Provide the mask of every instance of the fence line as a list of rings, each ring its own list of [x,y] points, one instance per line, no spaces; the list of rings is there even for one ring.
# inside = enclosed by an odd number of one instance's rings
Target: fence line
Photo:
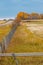
[[[4,49],[3,52],[4,52],[4,50],[6,50],[6,48],[8,47],[8,45],[10,42],[14,33],[15,33],[15,30],[16,30],[19,24],[19,23],[15,24],[12,29],[7,36],[4,37],[2,41],[2,49]],[[4,49],[5,48],[5,49]]]
[[[32,56],[43,56],[43,52],[33,52],[29,53],[0,53],[0,56],[11,56],[20,57],[23,56],[21,57],[27,56],[25,57]]]
[[[0,56],[7,56],[6,52],[5,54],[6,49],[8,46],[8,45],[10,42],[14,33],[17,28],[19,24],[20,23],[15,23],[12,28],[12,29],[7,36],[4,37],[0,45],[0,52],[1,50]],[[15,55],[13,54],[14,55],[11,54],[9,55],[8,53],[9,57],[11,55],[13,56],[16,63],[16,65],[18,65],[18,60],[17,60]]]

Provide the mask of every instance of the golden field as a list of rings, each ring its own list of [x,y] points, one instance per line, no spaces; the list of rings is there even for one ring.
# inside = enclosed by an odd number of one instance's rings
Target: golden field
[[[36,23],[36,22],[34,23],[34,22],[29,22],[29,23],[26,22],[26,23],[22,23],[20,26],[19,25],[14,34],[12,38],[12,39],[9,44],[7,49],[6,52],[9,52],[10,53],[10,52],[20,52],[21,53],[22,52],[23,53],[23,52],[43,52],[43,37],[42,36],[43,36],[43,34],[41,34],[39,33],[39,34],[36,34],[34,30],[31,31],[31,27],[28,29],[27,23],[29,25],[30,24],[31,25],[31,23],[33,24],[38,24],[38,27],[35,28],[35,29],[39,27],[39,22]],[[34,57],[32,56],[32,57],[16,57],[18,61],[19,65],[43,65],[43,56],[40,57],[36,57],[35,56]],[[0,62],[0,64],[2,64],[2,65],[16,65],[16,63],[13,57],[4,57],[4,58],[2,58],[1,62]],[[6,27],[2,27],[0,29],[1,30],[1,34],[3,38],[6,34],[8,34],[9,31],[10,31],[11,27],[7,26]],[[43,31],[40,32],[43,33]],[[36,30],[36,32],[38,31]],[[3,30],[4,32],[2,32]],[[2,34],[4,34],[3,36]],[[42,24],[42,23],[40,22]],[[6,29],[4,30],[4,29]],[[6,31],[6,30],[8,30]],[[4,62],[2,63],[2,62]],[[33,27],[34,28],[34,27]],[[39,34],[40,34],[40,35]]]
[[[26,23],[22,22],[20,26],[19,25],[15,32],[13,36],[11,41],[10,42],[6,51],[7,52],[42,52],[43,50],[43,25],[42,20],[39,24],[39,22],[24,22]],[[0,29],[0,41],[9,33],[12,28],[11,25],[7,25],[5,26],[1,26]],[[39,25],[42,24],[42,26]],[[35,28],[34,26],[35,24]],[[29,26],[28,27],[28,25],[29,25]],[[32,29],[33,29],[33,30],[32,31]],[[35,29],[37,30],[34,30]],[[41,31],[41,32],[40,33],[40,31]]]
[[[43,34],[42,33],[43,33],[43,31],[41,32],[41,34],[39,32],[36,35],[35,30],[34,33],[30,29],[27,28],[27,26],[26,26],[27,23],[22,23],[23,25],[21,25],[16,29],[16,31],[13,36],[11,41],[10,41],[10,43],[7,49],[7,51],[6,52],[42,52],[43,51],[43,37],[42,36]],[[30,24],[30,23],[29,24]],[[36,23],[37,24],[37,23]],[[37,31],[36,32],[37,32]],[[40,35],[39,34],[40,34]]]

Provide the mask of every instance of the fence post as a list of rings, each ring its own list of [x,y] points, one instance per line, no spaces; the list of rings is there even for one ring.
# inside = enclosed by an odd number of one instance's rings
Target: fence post
[[[0,54],[2,51],[2,43],[0,41]]]
[[[16,58],[15,54],[12,54],[12,56],[13,56],[16,63],[16,65],[18,65],[18,60]]]
[[[2,53],[6,52],[5,51],[5,43],[6,43],[4,38],[3,37],[2,44]]]

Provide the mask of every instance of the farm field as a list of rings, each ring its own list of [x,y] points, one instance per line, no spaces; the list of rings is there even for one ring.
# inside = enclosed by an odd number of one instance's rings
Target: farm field
[[[35,23],[30,23],[32,22],[28,23],[30,22],[26,23],[28,22],[24,23],[22,23],[17,29],[14,35],[13,36],[12,40],[11,40],[9,45],[6,51],[6,52],[10,52],[8,53],[13,52],[23,52],[21,53],[26,52],[43,52],[43,24],[39,23],[41,24],[38,23],[38,25],[35,21]],[[27,27],[27,25],[28,25],[28,26]]]

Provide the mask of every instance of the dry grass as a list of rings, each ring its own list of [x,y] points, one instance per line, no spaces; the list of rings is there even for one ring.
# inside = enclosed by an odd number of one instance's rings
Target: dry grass
[[[39,52],[43,51],[43,38],[41,38],[38,36],[37,36],[29,30],[25,27],[27,26],[19,26],[16,31],[7,49],[7,52]]]
[[[6,21],[0,20],[0,24],[6,23]]]
[[[16,57],[17,62],[18,60],[18,65],[43,65],[43,56],[37,57],[33,56],[35,57],[31,56],[33,57]],[[0,65],[16,65],[16,62],[13,57],[5,57],[1,58],[1,60]]]
[[[11,29],[10,25],[8,25],[0,27],[0,42],[4,37],[5,36],[9,33],[9,32]]]
[[[18,27],[9,45],[6,51],[7,52],[42,52],[43,50],[43,38],[41,38],[33,33],[29,30],[28,30],[26,26],[22,26],[22,25]],[[43,65],[43,57],[42,56],[40,57],[17,57],[17,59],[19,63],[18,65]],[[16,65],[16,64],[13,57],[6,57],[2,59],[0,63],[0,65],[2,64],[3,65]],[[4,31],[6,30],[7,29],[3,30]],[[6,32],[7,35],[8,32]],[[8,30],[8,27],[7,28]],[[1,30],[2,30],[2,29],[1,28]],[[5,34],[4,32],[3,33]]]
[[[43,51],[43,38],[41,38],[33,33],[29,30],[27,28],[25,25],[22,25],[18,27],[9,45],[7,49],[7,52],[34,52],[34,51],[38,52],[39,50],[39,52]],[[0,42],[2,40],[4,36],[6,36],[9,32],[11,28],[8,24],[7,26],[1,27],[0,28]]]

